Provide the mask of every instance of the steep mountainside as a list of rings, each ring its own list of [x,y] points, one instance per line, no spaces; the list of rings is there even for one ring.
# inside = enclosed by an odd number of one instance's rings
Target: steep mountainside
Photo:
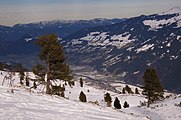
[[[105,73],[113,73],[119,77],[120,79],[130,83],[142,83],[142,79],[143,73],[147,67],[153,67],[157,69],[161,81],[166,89],[181,92],[181,80],[180,82],[181,74],[180,75],[181,67],[181,28],[181,9],[175,8],[166,12],[147,16],[143,15],[138,17],[128,19],[123,22],[117,24],[105,26],[97,27],[89,29],[84,29],[63,39],[63,43],[70,58],[70,63],[78,65],[89,65],[96,69]]]

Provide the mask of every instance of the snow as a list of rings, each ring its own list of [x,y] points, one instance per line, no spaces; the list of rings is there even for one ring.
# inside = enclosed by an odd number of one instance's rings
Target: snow
[[[111,41],[112,40],[114,41],[109,44],[110,45],[111,45],[115,46],[120,49],[121,48],[129,43],[134,42],[132,41],[136,41],[134,39],[130,39],[128,38],[132,35],[130,34],[129,34],[125,36],[125,34],[122,34],[118,35],[114,35],[111,37]]]
[[[90,86],[88,80],[84,82],[84,86],[80,88],[79,80],[75,81],[75,86],[71,87],[67,85],[65,93],[65,98],[43,94],[38,92],[35,90],[30,91],[28,87],[18,85],[19,81],[18,73],[14,73],[13,77],[14,81],[14,86],[11,87],[7,85],[8,81],[5,81],[5,84],[2,86],[0,86],[0,118],[4,120],[10,120],[8,119],[19,120],[70,120],[121,120],[151,120],[149,119],[156,120],[181,120],[181,114],[180,112],[181,108],[176,104],[179,104],[181,100],[181,96],[172,96],[169,98],[151,105],[150,109],[145,106],[138,108],[140,101],[145,101],[144,95],[136,94],[120,94],[110,91],[105,90],[100,88],[99,89],[93,86]],[[122,105],[122,109],[117,110],[112,107],[107,107],[103,99],[103,95],[107,92],[111,93],[112,101],[114,101],[115,97],[118,97]],[[88,103],[83,103],[78,100],[78,97],[81,90],[86,94]],[[126,86],[124,83],[116,82],[111,84],[111,86],[115,87],[118,91],[122,91],[122,88]],[[4,77],[9,73],[0,71],[0,85]],[[139,92],[143,91],[138,87],[131,85],[129,85],[133,92],[135,88],[138,88]],[[123,108],[124,101],[127,101],[130,106],[129,108]],[[95,72],[91,74],[97,74],[97,78],[104,78],[104,76]],[[30,71],[28,74],[31,78],[36,78]],[[98,101],[98,105],[94,104],[95,101]],[[14,93],[10,92],[13,87]],[[85,75],[84,72],[80,74]],[[91,73],[90,71],[86,73]],[[91,76],[95,76],[88,74]],[[86,77],[82,78],[85,79]]]
[[[179,14],[171,18],[166,20],[167,19],[159,20],[144,20],[143,23],[148,26],[150,26],[149,30],[157,31],[155,30],[158,29],[162,28],[163,25],[169,25],[176,22],[177,23],[177,27],[181,27],[181,23],[180,25],[181,21],[181,8],[177,7],[175,8],[173,8],[166,12],[159,14],[157,15],[161,15],[172,14],[176,13]]]
[[[112,45],[110,46],[115,46],[119,49],[131,42],[135,41],[134,39],[130,39],[129,40],[130,34],[126,33],[128,32],[122,34],[116,35],[114,35],[110,36],[108,32],[92,32],[90,33],[78,40],[77,39],[75,40],[80,41],[84,40],[89,42],[88,43],[89,45],[98,46],[98,45],[103,46]],[[73,41],[73,44],[75,44],[75,41]]]
[[[25,41],[28,42],[32,40],[34,38],[25,38]]]
[[[104,39],[105,41],[107,37],[108,37],[107,32],[101,32],[103,33],[97,32],[91,32],[91,33],[84,37],[79,40],[84,40],[89,41],[89,45],[97,46],[98,45],[104,46],[104,45],[108,42],[104,43]]]
[[[141,47],[135,50],[137,53],[141,52],[142,51],[146,51],[154,46],[154,44],[148,44],[144,45]]]
[[[121,60],[121,55],[123,54],[119,55],[118,55],[114,57],[107,59],[103,64],[103,66],[111,66],[123,60]]]
[[[177,13],[181,13],[181,8],[179,7],[174,7],[165,12],[159,14],[159,15],[172,14]]]
[[[133,73],[134,75],[139,73],[141,71],[136,71]]]
[[[179,104],[181,100],[181,98],[179,97],[172,97],[170,98],[165,100],[161,102],[158,102],[154,104],[152,104],[150,108],[144,107],[134,107],[131,109],[124,109],[123,111],[127,113],[133,113],[139,115],[145,115],[152,120],[179,120],[181,119],[181,115],[180,110],[181,112],[181,107],[177,106],[177,104]]]
[[[181,37],[181,36],[177,36],[177,40],[179,40]]]

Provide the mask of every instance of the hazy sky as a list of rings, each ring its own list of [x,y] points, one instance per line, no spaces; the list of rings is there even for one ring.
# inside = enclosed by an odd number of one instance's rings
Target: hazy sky
[[[168,10],[173,7],[181,7],[181,0],[0,0],[0,25],[13,25],[19,23],[27,23],[41,21],[53,20],[62,19],[70,20],[77,19],[83,19],[104,18],[126,18],[140,15],[144,14],[148,14],[159,13]]]

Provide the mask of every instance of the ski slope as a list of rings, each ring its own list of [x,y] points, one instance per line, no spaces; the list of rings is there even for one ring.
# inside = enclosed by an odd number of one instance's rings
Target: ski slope
[[[130,104],[130,108],[124,108],[117,110],[112,107],[107,107],[103,100],[103,94],[108,91],[102,89],[98,89],[92,86],[84,85],[84,87],[80,87],[79,82],[75,82],[75,86],[72,88],[67,85],[66,87],[65,96],[66,98],[56,96],[52,96],[43,94],[36,90],[29,91],[28,87],[18,85],[19,78],[17,72],[14,77],[14,86],[11,87],[7,86],[7,80],[2,87],[0,86],[0,119],[5,120],[48,120],[46,119],[53,120],[181,120],[181,107],[176,106],[181,100],[181,96],[174,96],[161,102],[151,105],[151,108],[141,107],[137,107],[139,106],[138,102],[145,100],[143,96],[139,95],[131,94],[119,94],[109,91],[111,95],[113,102],[116,96],[120,99],[122,106],[125,99]],[[84,91],[87,97],[87,103],[83,103],[78,100],[79,95],[80,91]],[[0,83],[1,85],[3,79],[6,72],[2,72],[2,75],[0,75]],[[97,99],[99,105],[94,104],[89,101],[95,102]],[[11,92],[12,87],[14,89],[14,93]],[[87,91],[89,88],[89,92]]]

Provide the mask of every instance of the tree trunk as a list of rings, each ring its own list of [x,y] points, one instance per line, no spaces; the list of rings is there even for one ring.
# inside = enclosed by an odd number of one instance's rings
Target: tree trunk
[[[49,79],[47,79],[46,90],[46,94],[51,94],[51,90],[50,87],[51,83]]]
[[[50,78],[50,69],[49,64],[48,62],[47,69],[47,79],[46,83],[47,81],[46,86],[46,94],[51,94],[51,91],[50,87],[51,83]]]
[[[151,106],[150,105],[150,97],[149,95],[148,100],[147,107]]]

